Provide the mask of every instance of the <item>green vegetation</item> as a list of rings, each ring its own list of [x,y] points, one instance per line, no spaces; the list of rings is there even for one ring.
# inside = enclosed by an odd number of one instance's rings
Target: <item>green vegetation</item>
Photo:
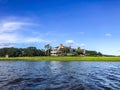
[[[0,48],[0,57],[6,57],[4,56],[8,55],[8,57],[26,57],[41,56],[50,56],[51,54],[51,48],[52,48],[48,43],[46,46],[45,44],[45,49],[38,49],[35,47],[20,48],[16,48],[12,47],[8,48]],[[65,48],[60,48],[60,50],[62,54],[60,55],[65,56],[67,56],[67,54],[74,56],[79,56],[83,55],[88,56],[103,56],[102,53],[94,51],[81,49],[79,46],[77,49],[73,48],[72,49],[69,47],[63,47]]]
[[[50,56],[51,54],[51,48],[52,48],[48,43],[47,46],[46,44],[44,48],[46,49],[38,49],[35,47],[19,48],[9,47],[11,48],[1,48],[0,51],[0,60],[21,60],[36,61],[44,60],[51,61],[51,60],[58,61],[120,61],[120,57],[118,57],[107,55],[103,55],[102,53],[94,51],[81,49],[79,46],[77,49],[69,47],[60,48],[60,51],[63,53],[59,56]]]
[[[0,60],[25,60],[28,61],[26,60],[31,61],[39,61],[43,60],[52,61],[120,61],[120,57],[94,57],[80,56],[42,56],[38,57],[8,57],[10,58],[1,57]]]
[[[5,57],[7,55],[10,57],[18,57],[31,56],[29,57],[36,56],[45,56],[45,51],[41,49],[42,50],[35,48],[37,47],[33,47],[21,48],[16,48],[13,47],[9,48],[1,48],[0,51],[0,57]]]
[[[76,54],[79,55],[83,54],[83,51],[79,46],[76,50]]]
[[[51,48],[50,44],[48,44],[44,46],[45,50],[45,52],[44,52],[46,56],[50,56],[50,52],[52,47]]]

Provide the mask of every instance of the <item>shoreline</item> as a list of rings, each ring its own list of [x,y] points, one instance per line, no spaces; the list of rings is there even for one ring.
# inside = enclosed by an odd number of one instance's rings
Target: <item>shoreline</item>
[[[108,61],[117,62],[115,61],[120,62],[120,57],[101,57],[87,56],[40,56],[38,57],[10,57],[6,58],[4,57],[0,57],[0,61],[10,61],[8,60],[13,61],[11,60],[16,61],[25,61],[23,60],[28,61]]]

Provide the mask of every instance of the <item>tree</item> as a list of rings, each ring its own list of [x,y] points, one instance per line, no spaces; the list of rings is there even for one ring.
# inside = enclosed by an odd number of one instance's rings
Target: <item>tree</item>
[[[76,53],[79,55],[83,54],[83,50],[79,47],[76,49]]]
[[[44,46],[45,50],[45,54],[48,56],[50,56],[50,52],[52,47],[51,48],[50,44],[48,44]]]
[[[62,47],[64,48],[60,48],[60,52],[61,51],[63,55],[67,55],[65,54],[70,53],[70,48],[68,47]]]
[[[99,56],[103,56],[101,52],[98,52],[97,55]]]
[[[36,47],[29,47],[25,49],[24,52],[25,56],[37,56],[37,51]]]
[[[97,56],[99,54],[95,51],[86,50],[86,55],[89,56]]]
[[[8,54],[8,49],[6,48],[1,48],[0,51],[0,56],[3,57]]]
[[[7,54],[11,57],[18,57],[20,54],[21,53],[19,49],[18,48],[10,47],[12,48],[8,48],[7,51],[8,51]]]

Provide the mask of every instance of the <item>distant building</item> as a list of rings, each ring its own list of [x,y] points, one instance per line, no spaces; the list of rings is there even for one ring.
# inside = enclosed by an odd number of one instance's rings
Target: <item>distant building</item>
[[[51,49],[51,56],[61,56],[62,55],[62,51],[60,51],[60,49],[66,47],[61,44],[60,45],[56,47]]]
[[[87,50],[83,49],[83,55],[86,55],[86,51]]]
[[[66,47],[62,45],[64,44],[60,44],[58,47],[59,50],[62,48]]]
[[[76,51],[73,48],[71,48],[71,46],[68,47],[68,46],[64,46],[61,44],[58,46],[51,49],[51,52],[50,53],[51,53],[51,56],[62,56],[62,55],[70,55],[71,56],[71,55],[75,55],[76,54]],[[84,56],[86,54],[86,50],[85,49],[82,49],[83,52],[79,55]],[[63,51],[61,50],[62,48],[69,48],[69,51],[65,51],[64,50]],[[68,49],[67,49],[68,50]],[[63,52],[64,51],[64,52]]]
[[[6,53],[5,58],[8,58],[10,56],[7,54]]]
[[[51,51],[51,56],[57,56],[61,55],[61,50],[60,52],[59,48],[55,47],[56,48],[52,48]]]

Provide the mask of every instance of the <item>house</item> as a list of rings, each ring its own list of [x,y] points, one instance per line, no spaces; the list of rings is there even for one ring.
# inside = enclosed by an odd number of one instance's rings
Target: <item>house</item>
[[[72,55],[72,51],[71,47],[63,46],[61,43],[60,45],[56,47],[51,49],[51,56],[56,56],[67,55],[69,55],[67,54]],[[64,49],[62,52],[62,48],[68,48],[66,49],[68,50],[69,49],[69,54],[68,52],[68,51],[67,51]]]
[[[60,56],[62,53],[63,52],[59,50],[62,48],[64,48],[64,47],[61,43],[59,46],[51,49],[51,56]]]
[[[10,56],[7,54],[6,53],[5,58],[8,58]]]
[[[56,48],[52,48],[51,51],[51,56],[57,56],[61,55],[62,52],[57,48],[55,47]]]
[[[51,56],[59,56],[63,55],[63,53],[60,49],[67,47],[62,45],[64,44],[60,44],[60,45],[56,47],[51,49]]]

